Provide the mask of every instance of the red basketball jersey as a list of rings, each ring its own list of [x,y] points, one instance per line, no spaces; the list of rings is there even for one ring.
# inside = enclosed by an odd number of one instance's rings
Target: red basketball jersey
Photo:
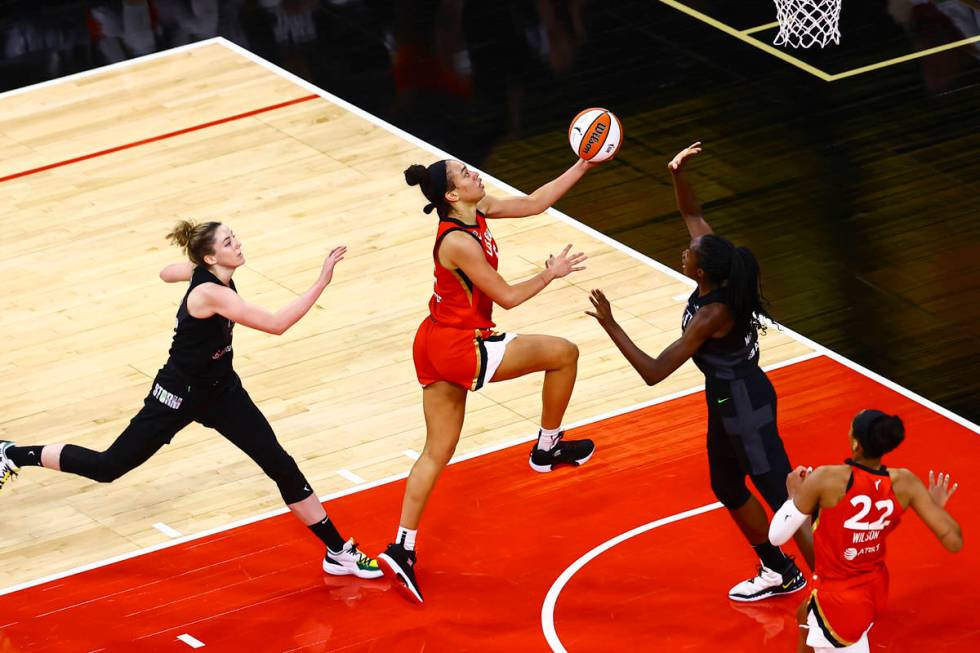
[[[454,231],[463,231],[476,240],[480,245],[489,264],[496,270],[498,266],[498,250],[483,214],[477,211],[476,217],[477,225],[469,225],[452,218],[444,218],[440,220],[433,252],[435,263],[435,274],[434,292],[429,304],[430,315],[435,322],[442,325],[468,329],[489,329],[495,326],[492,317],[493,301],[469,279],[461,269],[451,270],[440,264],[438,254],[439,246],[446,235]]]
[[[819,510],[814,526],[815,576],[821,579],[844,579],[884,568],[887,536],[899,525],[903,509],[893,491],[891,477],[884,466],[879,470],[873,470],[848,460],[851,476],[846,494],[836,506]]]

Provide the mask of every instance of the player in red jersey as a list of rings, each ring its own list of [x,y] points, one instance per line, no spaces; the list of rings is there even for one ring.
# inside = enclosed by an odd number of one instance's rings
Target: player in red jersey
[[[497,273],[498,248],[487,225],[487,219],[528,217],[542,213],[563,195],[595,164],[580,160],[560,176],[526,197],[496,198],[487,195],[478,173],[457,160],[443,160],[426,167],[414,165],[405,170],[406,183],[419,186],[427,201],[426,214],[436,209],[439,220],[434,249],[435,285],[428,316],[422,321],[415,338],[413,352],[418,379],[423,388],[423,407],[426,423],[426,444],[408,477],[396,541],[378,558],[385,572],[394,578],[410,597],[421,603],[423,599],[414,575],[416,533],[424,507],[437,479],[455,451],[463,424],[467,392],[479,390],[486,382],[505,380],[544,370],[541,428],[529,458],[532,469],[547,473],[560,464],[578,466],[588,461],[596,448],[591,440],[564,440],[561,424],[576,379],[578,350],[574,344],[559,337],[495,332],[491,314],[494,303],[508,310],[525,302],[555,280],[583,268],[584,253],[570,254],[570,244],[558,255],[549,257],[542,272],[522,282],[511,285]]]
[[[798,651],[868,653],[869,647],[867,632],[884,609],[888,588],[888,572],[885,564],[886,538],[898,525],[905,509],[911,507],[948,550],[956,552],[962,548],[961,528],[943,507],[958,487],[954,482],[951,488],[949,474],[934,476],[930,470],[928,490],[910,470],[898,468],[888,469],[881,462],[882,456],[897,447],[904,440],[904,428],[900,419],[877,410],[863,410],[853,419],[849,435],[853,454],[844,465],[823,466],[811,471],[799,466],[787,477],[787,489],[790,497],[774,517],[770,527],[770,542],[777,546],[785,543],[811,514],[813,518],[815,562],[814,588],[798,612],[801,629]]]

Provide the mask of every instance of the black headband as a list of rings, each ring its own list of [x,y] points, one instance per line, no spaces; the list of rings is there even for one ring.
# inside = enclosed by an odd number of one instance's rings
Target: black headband
[[[867,440],[870,430],[875,422],[882,418],[889,417],[886,413],[873,409],[868,409],[857,415],[852,422],[852,434],[864,447]]]
[[[425,193],[426,198],[430,201],[423,209],[426,214],[430,214],[436,207],[446,205],[445,195],[447,188],[446,160],[440,160],[428,166],[427,169],[430,180],[430,193]]]

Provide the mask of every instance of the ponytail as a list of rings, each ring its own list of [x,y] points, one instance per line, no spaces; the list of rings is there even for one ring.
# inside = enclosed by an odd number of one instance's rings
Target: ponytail
[[[213,221],[198,224],[185,220],[181,220],[166,237],[171,243],[182,248],[192,262],[198,266],[207,266],[203,258],[214,253],[213,241],[215,232],[222,223]]]
[[[762,318],[772,319],[768,311],[769,302],[762,293],[760,271],[757,260],[750,250],[744,247],[736,247],[728,240],[714,234],[708,234],[701,237],[697,250],[699,265],[709,279],[716,284],[724,284],[728,289],[730,304],[736,324],[743,327],[750,326],[765,333],[767,326]]]

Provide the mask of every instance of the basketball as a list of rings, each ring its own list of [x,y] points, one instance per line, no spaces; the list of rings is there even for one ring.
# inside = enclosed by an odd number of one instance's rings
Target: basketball
[[[587,161],[600,162],[614,157],[622,142],[622,130],[621,123],[615,115],[605,109],[599,108],[590,108],[580,112],[571,123],[568,134],[571,147],[578,157]]]

